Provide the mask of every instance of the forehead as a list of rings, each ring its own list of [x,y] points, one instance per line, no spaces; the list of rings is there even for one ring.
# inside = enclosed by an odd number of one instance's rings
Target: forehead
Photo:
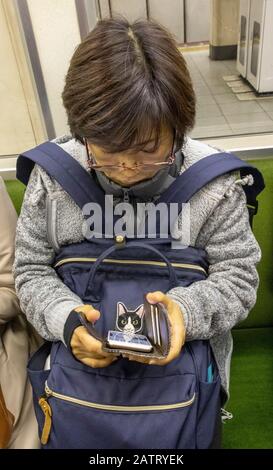
[[[143,148],[146,150],[158,151],[158,149],[162,147],[169,146],[171,143],[173,139],[174,135],[174,131],[171,130],[167,128],[162,128],[162,130],[159,137],[158,146],[157,148],[153,149],[153,147],[156,143],[155,138],[155,134],[153,137],[153,135],[147,140],[140,141],[138,144],[139,146],[143,145]],[[106,151],[103,146],[103,145],[92,144],[92,142],[88,140],[88,145],[93,147],[91,148],[97,153],[111,153],[111,151]],[[136,151],[134,148],[123,151],[122,153],[135,153]],[[112,152],[115,153],[117,152]]]

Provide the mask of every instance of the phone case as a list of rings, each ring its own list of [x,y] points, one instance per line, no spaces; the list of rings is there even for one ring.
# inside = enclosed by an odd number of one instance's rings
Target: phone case
[[[82,324],[94,338],[102,342],[102,350],[117,355],[124,354],[128,354],[141,357],[159,358],[163,358],[168,355],[170,348],[170,326],[168,318],[168,314],[164,306],[161,303],[152,305],[147,301],[144,295],[144,329],[143,334],[147,336],[153,346],[153,350],[149,352],[137,351],[131,349],[110,347],[107,341],[107,337],[102,337],[91,323],[87,321],[84,315],[79,312],[79,317]]]
[[[167,311],[163,304],[150,304],[145,297],[144,302],[145,321],[146,335],[154,347],[153,353],[154,357],[165,357],[168,355],[170,348],[170,326]]]

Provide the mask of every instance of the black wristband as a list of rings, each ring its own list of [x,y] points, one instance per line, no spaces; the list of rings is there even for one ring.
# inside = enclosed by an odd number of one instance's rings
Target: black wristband
[[[72,310],[69,315],[65,323],[64,328],[64,341],[67,348],[72,352],[71,347],[71,339],[74,331],[78,326],[82,326],[82,324],[79,318],[78,312],[76,310]]]

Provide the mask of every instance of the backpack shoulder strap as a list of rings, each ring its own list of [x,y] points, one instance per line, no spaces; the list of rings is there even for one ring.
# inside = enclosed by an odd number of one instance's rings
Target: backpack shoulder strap
[[[19,155],[17,162],[17,166],[16,177],[27,186],[30,175],[35,163],[39,164],[47,173],[55,179],[77,204],[81,209],[86,203],[95,202],[99,203],[104,208],[104,192],[95,184],[91,175],[68,153],[55,143],[49,141],[39,145],[34,148]]]
[[[263,177],[259,170],[251,165],[247,162],[242,160],[231,153],[222,152],[207,156],[195,163],[177,178],[174,182],[162,195],[156,203],[162,202],[169,203],[173,202],[182,203],[188,202],[194,194],[211,181],[220,176],[239,169],[242,178],[249,174],[253,176],[253,184],[249,185],[243,186],[246,195],[251,223],[253,215],[257,214],[258,203],[256,200],[257,195],[263,190],[265,186]]]
[[[230,153],[218,153],[207,156],[195,163],[179,176],[176,179],[162,195],[158,201],[167,203],[174,202],[188,202],[194,194],[207,184],[216,178],[229,172],[240,170],[243,177],[247,174],[252,174],[253,176],[256,195],[260,193],[264,188],[264,182],[261,173],[253,166]]]

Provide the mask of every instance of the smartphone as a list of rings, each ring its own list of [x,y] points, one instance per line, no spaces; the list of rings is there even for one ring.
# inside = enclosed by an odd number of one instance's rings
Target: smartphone
[[[109,346],[123,349],[130,349],[138,351],[149,352],[154,348],[146,336],[142,335],[134,335],[131,339],[123,333],[118,331],[109,330],[107,338],[107,342]]]

